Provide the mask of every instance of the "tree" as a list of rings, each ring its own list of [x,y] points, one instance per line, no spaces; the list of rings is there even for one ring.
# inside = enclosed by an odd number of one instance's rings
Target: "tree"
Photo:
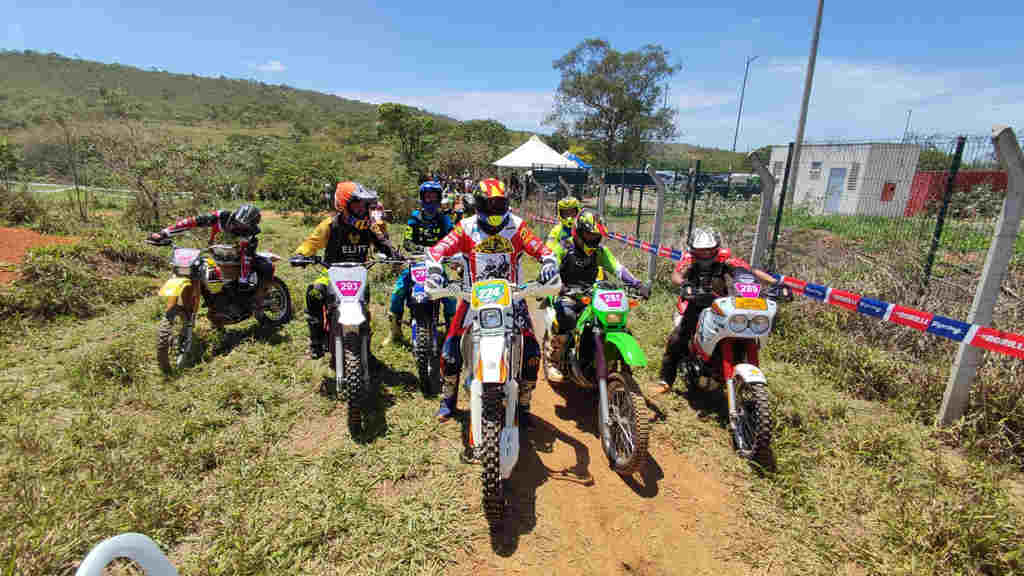
[[[396,144],[399,157],[410,173],[424,171],[428,164],[429,157],[435,145],[435,140],[434,136],[436,129],[432,118],[418,113],[413,109],[396,103],[383,103],[378,108],[378,131],[381,136],[389,139]]]
[[[493,160],[497,160],[497,153],[501,146],[508,142],[508,132],[504,125],[494,120],[472,120],[459,125],[457,132],[459,137],[472,144],[484,144]]]
[[[0,140],[0,184],[2,184],[7,192],[11,192],[11,182],[16,177],[18,166],[18,159],[13,150],[13,146],[9,144],[7,138],[5,137]]]
[[[682,66],[669,63],[669,52],[658,45],[648,45],[637,51],[621,52],[612,49],[607,41],[600,39],[586,39],[552,64],[562,75],[556,94],[554,108],[545,123],[557,126],[556,132],[572,132],[577,138],[596,141],[599,146],[594,151],[597,160],[608,165],[627,165],[647,156],[651,142],[667,140],[675,136],[674,108],[665,105],[666,83]]]

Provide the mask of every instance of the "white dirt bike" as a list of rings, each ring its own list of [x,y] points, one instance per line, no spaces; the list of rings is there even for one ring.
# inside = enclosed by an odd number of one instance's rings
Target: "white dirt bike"
[[[320,264],[327,269],[330,301],[324,326],[335,372],[335,391],[337,398],[347,400],[347,422],[352,438],[359,438],[365,431],[365,417],[372,409],[376,400],[379,384],[370,378],[369,361],[370,328],[369,319],[369,295],[367,287],[368,270],[377,263],[403,263],[405,260],[389,260],[379,255],[368,263],[338,262],[326,265],[318,255],[311,258],[291,258],[290,263],[294,266],[305,266],[311,264]]]
[[[561,280],[556,278],[550,284],[530,283],[514,285],[503,279],[478,280],[467,293],[459,285],[440,288],[428,284],[427,293],[431,299],[454,297],[469,300],[470,309],[465,322],[472,322],[472,328],[463,336],[471,339],[471,357],[465,362],[470,372],[470,445],[478,453],[482,466],[483,504],[485,515],[492,529],[499,527],[505,512],[504,482],[508,480],[519,458],[519,439],[518,416],[519,383],[517,379],[522,364],[523,338],[521,324],[516,321],[515,301],[522,298],[556,295],[561,290]]]

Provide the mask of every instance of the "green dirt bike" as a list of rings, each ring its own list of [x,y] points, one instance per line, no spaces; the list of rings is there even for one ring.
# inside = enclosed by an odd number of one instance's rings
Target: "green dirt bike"
[[[632,376],[632,368],[648,364],[644,352],[626,326],[629,310],[639,303],[638,299],[630,298],[627,292],[611,282],[598,280],[589,291],[576,291],[565,294],[587,305],[578,317],[577,325],[562,352],[558,368],[582,388],[598,388],[598,433],[611,467],[622,476],[642,470],[647,461],[649,426],[646,402]],[[544,349],[548,350],[556,314],[553,300],[549,300],[545,309],[545,324]]]

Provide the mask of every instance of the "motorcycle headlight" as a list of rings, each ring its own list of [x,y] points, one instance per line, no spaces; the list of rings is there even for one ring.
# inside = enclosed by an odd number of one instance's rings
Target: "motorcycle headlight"
[[[730,316],[728,323],[730,330],[734,332],[741,332],[747,328],[748,324],[748,317],[745,315],[737,314]]]
[[[481,310],[479,318],[481,328],[488,329],[501,327],[502,323],[502,315],[500,309],[492,308]]]
[[[622,315],[619,313],[609,313],[605,316],[607,324],[618,324],[622,322]]]
[[[749,324],[752,331],[756,334],[763,334],[770,328],[771,322],[770,318],[766,316],[755,316],[750,319]]]

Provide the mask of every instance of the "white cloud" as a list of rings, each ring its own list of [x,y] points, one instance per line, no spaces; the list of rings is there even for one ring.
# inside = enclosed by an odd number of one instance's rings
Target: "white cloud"
[[[403,95],[380,92],[341,92],[336,94],[340,97],[377,104],[388,102],[394,102],[423,109],[435,113],[446,115],[460,120],[489,119],[497,120],[510,129],[547,132],[550,128],[542,127],[542,121],[551,109],[553,101],[553,92],[477,91],[465,92],[448,92],[426,95]]]
[[[286,71],[287,68],[278,60],[269,60],[267,62],[253,66],[258,71],[266,73],[277,73]]]

